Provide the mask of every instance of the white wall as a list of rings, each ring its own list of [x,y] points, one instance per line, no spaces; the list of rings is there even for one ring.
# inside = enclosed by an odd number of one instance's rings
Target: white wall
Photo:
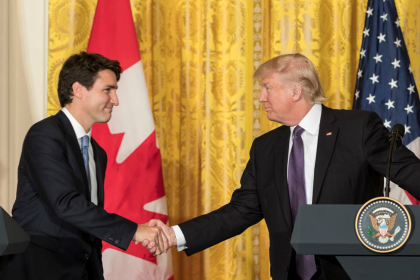
[[[10,213],[15,197],[17,182],[17,168],[24,136],[31,125],[46,116],[47,87],[48,11],[48,0],[0,0],[0,206]]]

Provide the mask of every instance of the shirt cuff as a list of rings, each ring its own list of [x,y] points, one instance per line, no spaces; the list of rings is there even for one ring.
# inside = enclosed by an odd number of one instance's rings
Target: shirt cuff
[[[172,228],[174,231],[176,237],[177,243],[177,249],[178,251],[182,251],[188,248],[186,245],[186,242],[184,234],[183,235],[182,231],[178,225],[174,225],[176,226],[172,226]]]

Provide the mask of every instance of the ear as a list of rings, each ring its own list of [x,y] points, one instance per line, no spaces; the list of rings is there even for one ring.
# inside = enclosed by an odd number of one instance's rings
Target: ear
[[[76,83],[73,83],[72,88],[74,98],[82,99],[80,98],[82,98],[85,87],[78,82],[74,82]]]
[[[302,86],[298,83],[296,83],[293,85],[292,96],[293,101],[298,101],[304,97],[303,95],[303,91]]]

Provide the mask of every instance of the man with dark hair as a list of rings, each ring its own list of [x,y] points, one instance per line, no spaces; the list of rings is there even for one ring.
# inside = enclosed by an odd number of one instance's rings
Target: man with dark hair
[[[58,96],[63,109],[55,115],[40,121],[31,127],[24,141],[18,171],[18,181],[17,196],[12,211],[14,219],[29,233],[31,241],[24,253],[12,256],[0,278],[5,279],[90,279],[103,279],[103,271],[101,259],[101,239],[125,251],[133,239],[138,244],[146,238],[158,246],[158,251],[168,249],[168,240],[158,227],[149,228],[145,225],[139,225],[118,215],[107,213],[104,209],[104,179],[107,160],[106,153],[90,135],[93,124],[108,122],[111,117],[113,106],[118,106],[117,85],[122,70],[118,61],[108,59],[98,54],[81,52],[70,57],[64,64],[59,76]]]
[[[171,228],[157,220],[153,220],[148,224],[162,227],[171,244],[191,255],[241,233],[250,226],[265,218],[270,236],[270,251],[271,273],[273,280],[291,280],[350,279],[334,256],[297,255],[290,242],[298,207],[303,204],[362,204],[375,197],[383,195],[383,177],[386,173],[389,133],[376,113],[361,111],[335,110],[323,106],[322,102],[326,99],[318,75],[312,62],[302,54],[290,54],[276,57],[262,64],[253,76],[261,81],[262,90],[259,100],[264,106],[269,120],[277,122],[284,125],[255,139],[250,152],[250,158],[241,178],[241,187],[234,191],[230,202],[219,209]],[[391,179],[418,199],[420,198],[420,160],[404,146],[395,151]],[[142,244],[155,254],[154,245],[145,240]]]
[[[99,74],[99,71],[106,70],[112,71],[115,75],[117,81],[119,81],[122,71],[122,69],[118,61],[108,59],[99,54],[82,52],[78,55],[73,55],[68,58],[64,64],[59,74],[58,91],[58,95],[61,107],[64,107],[72,102],[73,94],[72,86],[76,81],[88,89],[91,89]]]

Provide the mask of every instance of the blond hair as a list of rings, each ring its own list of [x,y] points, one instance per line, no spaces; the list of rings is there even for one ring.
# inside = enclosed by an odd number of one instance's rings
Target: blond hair
[[[274,72],[280,74],[281,78],[280,82],[284,82],[290,86],[297,84],[301,86],[303,91],[305,100],[310,104],[314,104],[316,103],[320,104],[327,99],[314,66],[308,58],[300,54],[296,53],[292,54],[281,55],[271,59],[260,65],[254,74],[253,77],[257,79],[261,79]]]

